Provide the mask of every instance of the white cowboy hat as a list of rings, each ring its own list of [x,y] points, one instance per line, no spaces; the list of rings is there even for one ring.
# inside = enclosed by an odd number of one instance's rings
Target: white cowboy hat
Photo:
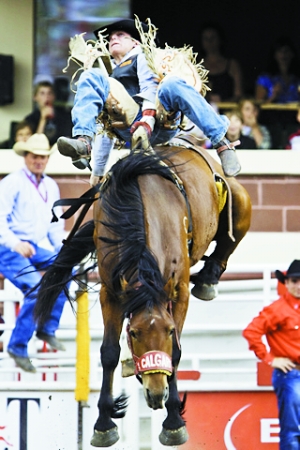
[[[20,156],[24,156],[25,152],[29,152],[36,155],[45,156],[50,156],[57,148],[56,144],[50,147],[49,141],[45,134],[40,134],[36,133],[30,136],[28,140],[24,142],[16,142],[13,147],[13,150]]]

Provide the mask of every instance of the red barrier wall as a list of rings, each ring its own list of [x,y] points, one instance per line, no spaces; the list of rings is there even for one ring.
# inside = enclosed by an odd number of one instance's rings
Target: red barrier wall
[[[187,428],[189,435],[189,440],[184,445],[180,446],[180,450],[274,450],[278,450],[279,432],[276,397],[272,391],[264,392],[254,391],[252,392],[189,392],[187,396],[186,410],[184,417],[187,423]]]

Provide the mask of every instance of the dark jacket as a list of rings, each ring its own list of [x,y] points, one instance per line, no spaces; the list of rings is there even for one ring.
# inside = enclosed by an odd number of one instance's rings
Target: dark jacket
[[[72,124],[71,115],[70,111],[65,108],[61,107],[54,107],[54,118],[47,121],[47,123],[44,132],[52,146],[60,136],[72,137]],[[40,112],[37,108],[33,112],[25,117],[25,120],[31,124],[33,128],[33,132],[35,133],[37,129],[40,119]]]
[[[244,149],[257,149],[256,143],[254,139],[248,136],[243,135],[241,134],[239,138],[241,144],[234,147],[239,150]]]

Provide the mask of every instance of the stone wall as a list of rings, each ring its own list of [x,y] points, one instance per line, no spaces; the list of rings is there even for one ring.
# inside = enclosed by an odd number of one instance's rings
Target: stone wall
[[[300,176],[248,176],[240,176],[236,179],[246,188],[250,195],[252,203],[252,219],[250,232],[295,232],[300,231]],[[84,193],[89,187],[87,176],[79,176],[75,177],[59,176],[52,176],[58,182],[60,189],[62,198],[78,197]],[[67,220],[66,225],[68,231],[76,219],[78,213],[72,218]],[[92,217],[92,208],[89,213],[85,220],[90,220]]]
[[[300,177],[296,176],[241,176],[237,178],[242,185],[246,188],[250,195],[252,203],[252,218],[250,232],[295,232],[300,231]],[[81,176],[69,176],[51,175],[57,182],[59,186],[62,198],[74,198],[79,197],[90,188],[88,181],[89,177],[85,175]],[[66,221],[66,230],[69,231],[80,213],[78,211],[75,215]],[[92,207],[91,207],[84,221],[92,219]]]
[[[237,178],[241,183],[249,192],[252,202],[252,219],[250,231],[255,232],[295,232],[300,231],[300,176],[242,176]]]
[[[237,178],[247,189],[251,197],[253,207],[251,232],[298,232],[300,228],[300,152],[280,150],[261,150],[257,151],[249,150],[237,151],[242,167],[242,172]],[[47,166],[47,173],[58,182],[62,198],[79,197],[89,189],[89,170],[80,171],[71,165],[70,160],[55,152],[51,157]],[[18,156],[11,150],[0,150],[0,179],[8,173],[23,166],[23,159]],[[127,151],[112,151],[108,166],[109,168],[118,158],[123,156]],[[66,230],[70,230],[78,214],[66,221]],[[85,220],[90,220],[93,214],[91,209]],[[212,157],[218,158],[215,151],[210,151]]]

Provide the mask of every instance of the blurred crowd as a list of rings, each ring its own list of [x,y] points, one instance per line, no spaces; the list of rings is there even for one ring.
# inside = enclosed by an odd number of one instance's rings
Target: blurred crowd
[[[236,149],[290,149],[295,150],[300,149],[299,141],[300,129],[300,61],[294,44],[288,36],[281,36],[274,42],[270,51],[270,56],[263,71],[257,77],[250,93],[245,88],[245,75],[239,61],[227,55],[226,50],[226,37],[224,31],[218,24],[210,22],[203,25],[200,36],[200,43],[201,49],[199,55],[204,65],[209,71],[208,75],[210,91],[207,95],[207,99],[215,108],[229,116],[230,120],[230,126],[228,131],[229,139],[240,137],[241,144]],[[205,146],[210,147],[209,141]]]
[[[242,66],[239,61],[227,54],[226,49],[226,34],[219,24],[212,22],[207,22],[201,27],[200,36],[200,50],[198,58],[209,72],[208,77],[208,83],[210,90],[206,95],[206,100],[219,112],[228,116],[230,120],[230,125],[227,137],[235,140],[239,136],[240,144],[237,149],[283,149],[300,150],[300,62],[294,42],[287,36],[281,36],[273,44],[270,50],[270,56],[263,71],[258,75],[252,88],[245,87],[245,74]],[[44,133],[52,146],[60,136],[72,136],[71,109],[69,79],[60,76],[51,81],[46,77],[33,85],[33,110],[21,121],[12,121],[9,138],[0,143],[0,148],[11,148],[17,140],[25,140],[34,133]],[[210,149],[211,143],[207,139],[203,146]]]
[[[58,90],[57,83],[44,79],[34,84],[33,91],[33,98],[34,106],[32,112],[26,115],[22,121],[11,121],[10,134],[9,138],[0,144],[0,148],[12,148],[16,142],[23,141],[27,141],[29,137],[36,133],[45,135],[49,141],[50,145],[54,145],[59,137],[63,135],[71,136],[72,132],[71,107],[67,103],[69,92],[65,92],[65,81]],[[67,79],[67,86],[69,83]]]

